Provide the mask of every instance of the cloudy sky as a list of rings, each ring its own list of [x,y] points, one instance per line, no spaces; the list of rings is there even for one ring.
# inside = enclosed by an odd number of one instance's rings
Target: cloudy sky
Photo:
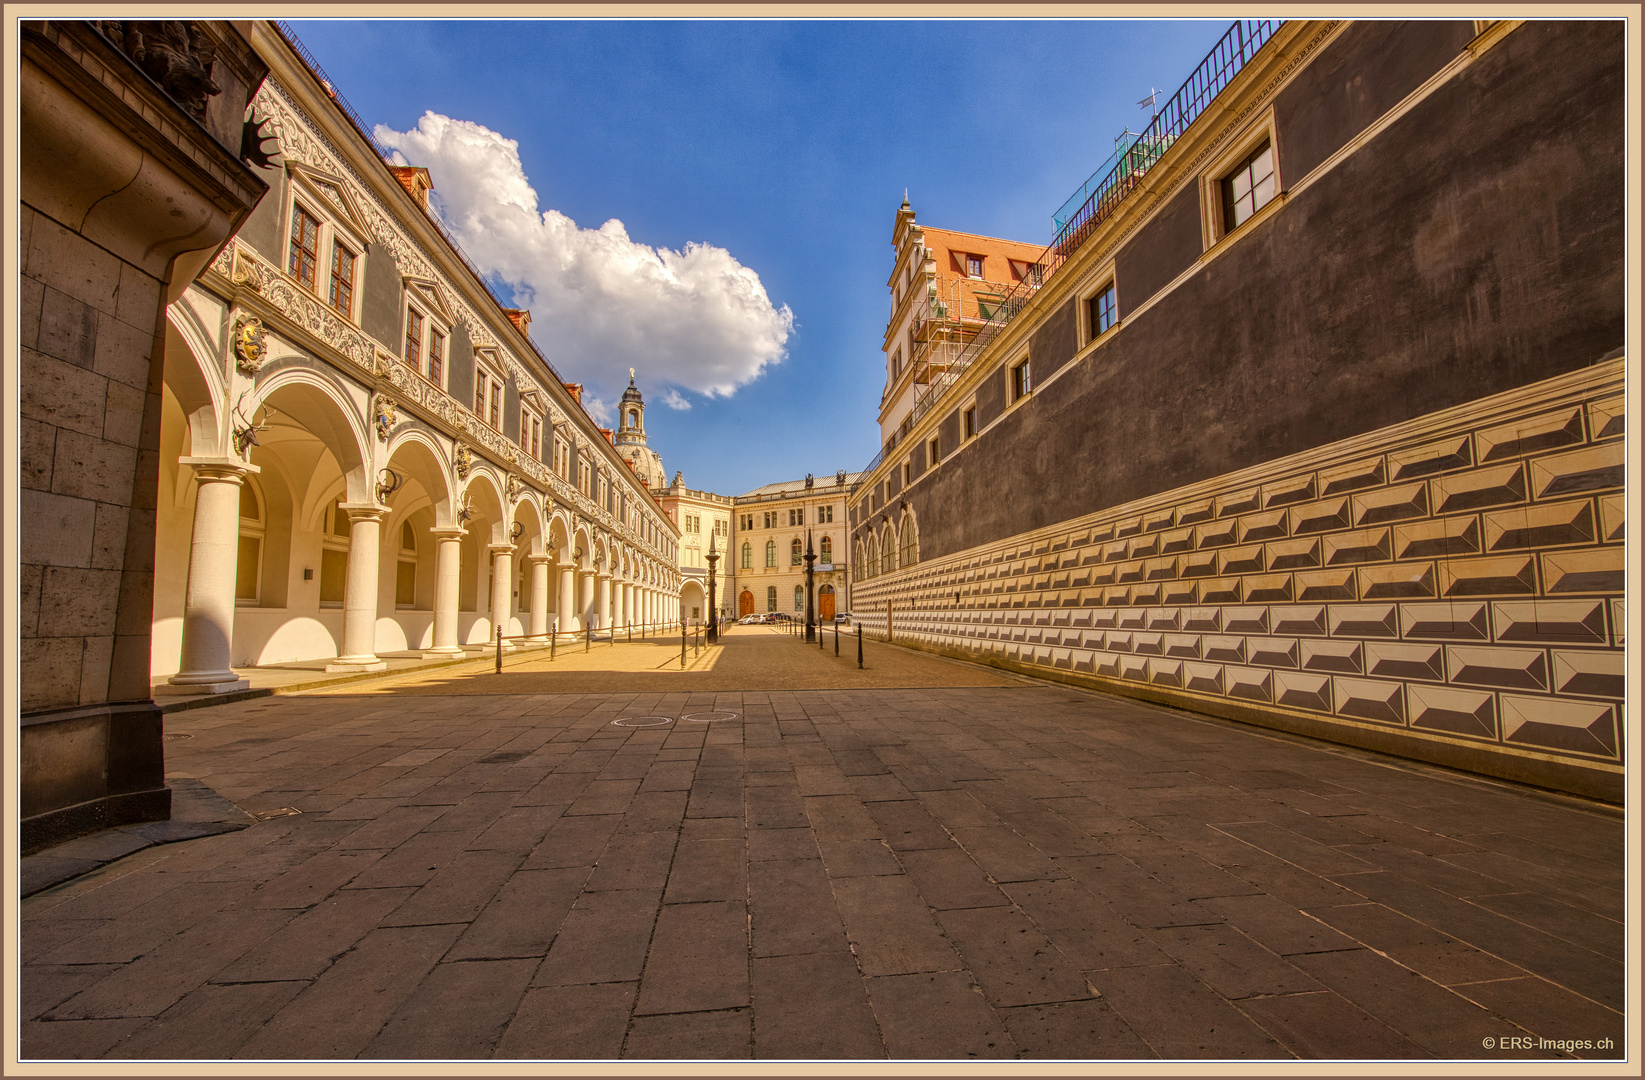
[[[584,381],[596,412],[614,402],[634,367],[646,396],[650,442],[690,485],[733,495],[772,481],[863,467],[877,451],[892,220],[905,188],[922,223],[1043,244],[1052,237],[1051,215],[1113,149],[1113,137],[1148,120],[1136,103],[1153,89],[1173,93],[1228,25],[1226,21],[396,21],[307,20],[292,27],[386,150],[431,170],[439,213],[500,293],[533,310],[532,338],[567,379]]]

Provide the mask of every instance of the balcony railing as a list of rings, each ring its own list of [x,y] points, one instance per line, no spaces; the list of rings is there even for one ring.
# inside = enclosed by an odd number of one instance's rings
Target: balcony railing
[[[935,408],[969,367],[1028,303],[1038,290],[1104,222],[1178,138],[1275,34],[1284,20],[1243,20],[1235,22],[1144,130],[1114,156],[1115,163],[1100,181],[1088,181],[1089,197],[1069,215],[1026,279],[1011,288],[948,369],[932,379],[929,390],[919,398],[908,416],[862,473],[872,473],[922,418]]]

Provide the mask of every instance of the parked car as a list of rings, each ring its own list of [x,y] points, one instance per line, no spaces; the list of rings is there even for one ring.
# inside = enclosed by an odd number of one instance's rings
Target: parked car
[[[834,617],[834,623],[837,625],[851,625],[852,615],[848,612],[839,612]]]
[[[740,617],[737,621],[738,625],[749,625],[756,624],[762,621],[762,616],[755,614],[751,614]]]

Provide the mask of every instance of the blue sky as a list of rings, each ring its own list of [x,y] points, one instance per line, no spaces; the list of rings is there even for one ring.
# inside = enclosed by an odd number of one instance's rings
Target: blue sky
[[[734,495],[765,483],[865,466],[877,450],[892,220],[906,188],[920,222],[1042,244],[1051,238],[1051,215],[1112,150],[1114,135],[1149,118],[1135,103],[1153,88],[1172,94],[1227,27],[1227,21],[422,21],[307,21],[292,27],[355,110],[414,164],[428,165],[465,247],[482,268],[523,286],[535,341],[568,379],[585,381],[591,396],[613,402],[633,365],[641,368],[651,445],[694,486]]]

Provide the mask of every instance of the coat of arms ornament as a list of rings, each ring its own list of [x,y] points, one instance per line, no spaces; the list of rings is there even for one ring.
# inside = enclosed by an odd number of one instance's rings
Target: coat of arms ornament
[[[244,316],[236,321],[232,337],[232,346],[238,368],[247,375],[255,375],[267,360],[266,330],[261,320],[255,317]]]
[[[376,394],[372,401],[372,416],[377,435],[380,440],[386,442],[391,431],[398,423],[397,413],[394,401],[383,394]]]
[[[468,446],[459,444],[456,449],[454,457],[454,468],[458,478],[463,479],[467,477],[473,465],[472,452]]]

